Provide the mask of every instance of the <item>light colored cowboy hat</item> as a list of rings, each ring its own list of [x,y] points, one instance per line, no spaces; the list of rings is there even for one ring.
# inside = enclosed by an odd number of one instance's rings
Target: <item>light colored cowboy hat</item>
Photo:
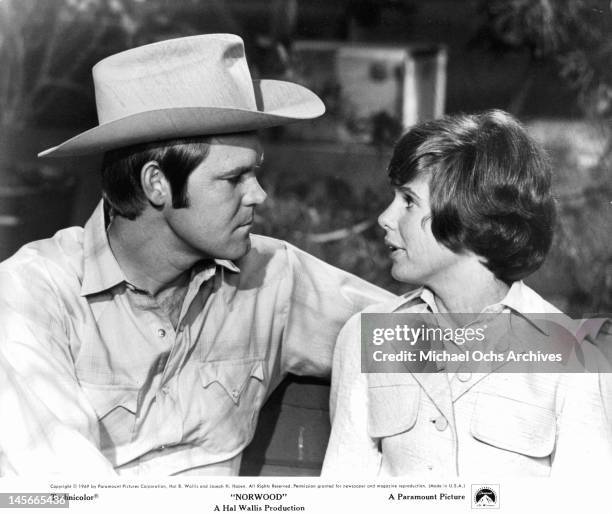
[[[209,34],[162,41],[128,50],[103,59],[93,67],[93,76],[99,125],[39,154],[39,156],[70,156],[97,153],[138,143],[189,136],[218,134],[256,130],[317,117],[325,112],[324,104],[313,92],[297,84],[275,80],[252,80],[248,69],[242,38],[229,34]]]

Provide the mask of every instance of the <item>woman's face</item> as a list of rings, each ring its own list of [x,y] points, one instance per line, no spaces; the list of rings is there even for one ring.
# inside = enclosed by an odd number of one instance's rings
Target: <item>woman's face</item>
[[[391,274],[396,280],[417,285],[433,285],[447,277],[452,278],[452,272],[466,256],[452,252],[435,239],[431,231],[429,175],[424,174],[396,189],[392,202],[378,218],[378,223],[386,231],[385,242],[391,251],[392,267]]]

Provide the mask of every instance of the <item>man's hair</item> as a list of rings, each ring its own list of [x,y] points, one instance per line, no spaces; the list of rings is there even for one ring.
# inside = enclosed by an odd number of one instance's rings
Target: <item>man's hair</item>
[[[555,220],[555,205],[551,191],[551,173],[548,161],[542,150],[515,118],[500,110],[491,110],[480,114],[449,116],[417,125],[403,135],[396,145],[388,169],[389,178],[396,188],[423,174],[430,174],[431,229],[435,239],[454,252],[469,250],[485,259],[484,265],[499,279],[508,283],[524,278],[540,267],[551,245]]]
[[[105,200],[109,205],[113,213],[132,220],[138,217],[147,205],[147,199],[142,188],[140,175],[142,168],[147,162],[156,161],[170,184],[172,192],[172,207],[177,208],[188,207],[187,180],[192,171],[204,161],[210,149],[210,137],[190,137],[165,141],[140,144],[109,151],[104,156],[102,167],[102,189]]]

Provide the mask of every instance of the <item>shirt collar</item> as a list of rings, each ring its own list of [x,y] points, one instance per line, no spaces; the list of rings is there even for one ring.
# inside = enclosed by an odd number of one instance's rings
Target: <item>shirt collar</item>
[[[499,303],[489,306],[484,310],[487,312],[502,312],[507,309],[528,321],[544,334],[548,334],[549,331],[548,324],[551,320],[546,314],[551,314],[551,306],[546,302],[535,292],[521,281],[516,281],[511,286],[507,294]],[[561,314],[561,311],[556,312]]]
[[[214,262],[218,265],[222,266],[224,268],[228,269],[228,270],[236,273],[240,273],[240,268],[234,264],[231,260],[221,259],[214,259]]]
[[[124,274],[114,256],[109,243],[106,227],[107,227],[103,202],[101,200],[84,227],[84,262],[83,279],[80,294],[84,296],[99,293],[127,281]],[[238,274],[241,270],[230,260],[220,259],[215,259],[213,263]],[[192,271],[191,279],[203,274],[204,267],[196,265]]]
[[[396,300],[395,300],[391,306],[391,313],[402,309],[419,307],[420,306],[429,312],[434,313],[438,313],[439,311],[436,305],[434,295],[432,291],[425,287],[419,287],[401,296]]]
[[[421,296],[424,289],[423,287],[420,287],[397,297],[397,298],[391,301],[387,304],[385,304],[385,308],[388,304],[388,312],[394,313],[401,310],[418,306],[419,304],[423,304],[423,300]]]
[[[550,307],[543,306],[543,299],[521,281],[517,281],[512,284],[505,297],[497,303],[488,306],[481,312],[500,312],[504,307],[520,313],[543,312],[549,311]],[[425,287],[421,287],[405,294],[398,298],[392,308],[395,310],[417,301],[426,305],[430,311],[435,313],[439,312],[436,304],[434,295],[432,291]]]
[[[125,277],[111,250],[107,235],[103,201],[100,201],[84,228],[84,271],[81,289],[81,296],[86,296],[104,291],[118,284],[126,281]]]
[[[542,332],[548,333],[546,317],[539,319],[528,314],[543,314],[550,313],[551,306],[546,302],[535,292],[521,281],[515,281],[511,286],[505,297],[497,303],[488,306],[481,312],[486,313],[500,313],[507,309],[514,313],[519,315],[528,320]],[[416,306],[420,304],[430,312],[435,313],[439,312],[436,304],[434,295],[432,291],[425,287],[421,287],[405,294],[398,298],[391,306],[390,312],[394,312],[406,308]]]
[[[508,309],[520,313],[529,312],[525,296],[525,289],[523,286],[522,282],[513,282],[505,296],[498,302],[487,306],[483,309],[482,313],[493,313],[502,312]]]

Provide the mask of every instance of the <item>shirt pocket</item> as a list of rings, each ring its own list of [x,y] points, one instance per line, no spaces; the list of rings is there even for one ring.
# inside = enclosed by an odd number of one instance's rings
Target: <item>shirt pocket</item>
[[[81,382],[81,386],[97,415],[99,424],[101,449],[105,451],[132,441],[136,420],[139,389],[134,387],[114,385],[102,385]]]
[[[203,362],[200,366],[200,375],[203,388],[211,388],[215,384],[223,390],[235,405],[239,405],[243,394],[246,393],[253,378],[259,383],[264,383],[264,369],[262,360],[225,360],[221,361]]]
[[[415,385],[403,384],[368,388],[368,433],[373,438],[382,438],[397,435],[411,430],[415,425],[418,417],[420,398],[420,387]]]
[[[243,448],[249,443],[253,436],[258,415],[265,396],[265,372],[264,361],[260,359],[249,359],[247,360],[229,360],[205,362],[200,364],[200,372],[201,384],[204,390],[202,409],[206,414],[207,421],[203,427],[202,437],[205,437],[205,443],[210,451],[221,452],[235,452]]]
[[[470,428],[471,433],[474,438],[486,444],[502,449],[536,458],[548,457],[553,452],[556,438],[556,416],[552,410],[519,400],[486,393],[478,393]]]

